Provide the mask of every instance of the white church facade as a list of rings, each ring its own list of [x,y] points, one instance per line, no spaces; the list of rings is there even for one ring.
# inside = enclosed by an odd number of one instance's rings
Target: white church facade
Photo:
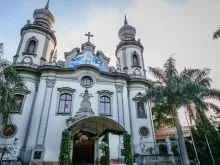
[[[136,147],[141,137],[152,146],[155,139],[150,104],[140,102],[138,98],[144,94],[148,84],[144,62],[143,46],[140,41],[135,39],[136,29],[128,24],[126,19],[118,34],[121,42],[117,45],[115,53],[117,60],[116,68],[108,65],[110,60],[102,51],[96,50],[89,38],[93,36],[88,32],[88,41],[82,44],[81,48],[76,47],[69,52],[64,52],[65,61],[57,60],[56,42],[56,37],[52,28],[55,22],[55,18],[49,10],[49,2],[45,8],[34,10],[34,20],[32,24],[29,20],[21,30],[21,38],[15,57],[14,55],[13,64],[25,81],[27,89],[16,92],[16,97],[20,106],[13,114],[11,132],[1,131],[0,144],[12,144],[17,136],[20,141],[20,150],[24,153],[23,157],[26,161],[30,161],[32,165],[57,164],[60,150],[60,144],[62,135],[62,131],[71,127],[73,131],[75,139],[77,139],[77,134],[82,130],[90,133],[87,135],[95,135],[99,131],[106,128],[114,125],[124,129],[132,136],[133,154],[142,152]],[[86,161],[95,162],[100,159],[101,155],[99,148],[99,139],[92,139],[83,145],[77,144],[73,139],[71,156],[72,162],[78,162],[83,159],[85,155],[89,155]],[[123,139],[118,136],[110,134],[110,156],[111,160],[118,160],[123,159]],[[89,124],[89,120],[97,118],[96,126]],[[85,117],[87,122],[81,122]],[[72,126],[76,122],[81,123],[73,126]]]

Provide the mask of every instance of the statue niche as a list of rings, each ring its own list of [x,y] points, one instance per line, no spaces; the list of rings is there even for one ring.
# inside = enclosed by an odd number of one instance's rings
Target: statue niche
[[[31,40],[28,45],[27,49],[27,53],[31,53],[34,54],[35,52],[36,46],[36,42],[37,41]]]

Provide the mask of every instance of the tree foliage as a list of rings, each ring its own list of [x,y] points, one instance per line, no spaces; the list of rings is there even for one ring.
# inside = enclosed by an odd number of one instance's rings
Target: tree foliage
[[[125,157],[125,164],[128,165],[133,165],[133,158],[131,144],[132,146],[131,141],[131,135],[126,133],[123,135],[123,139],[124,143],[123,142]]]
[[[161,103],[155,103],[152,108],[152,113],[154,126],[155,130],[158,130],[167,128],[171,128],[173,125],[172,120],[172,116],[170,114],[170,108],[165,102],[163,103],[159,102]]]
[[[110,155],[109,140],[109,133],[106,133],[103,138],[102,141],[106,143],[107,145],[107,147],[106,145],[104,149],[105,155],[101,157],[101,165],[110,165]]]
[[[176,63],[174,58],[170,57],[166,62],[162,68],[155,68],[149,67],[149,72],[158,80],[152,81],[151,85],[142,99],[142,101],[150,101],[153,107],[161,103],[166,103],[165,106],[170,110],[166,110],[163,112],[167,115],[171,115],[174,119],[174,123],[176,127],[177,131],[180,148],[182,154],[183,160],[183,165],[188,165],[189,161],[186,148],[184,141],[183,133],[178,116],[178,110],[181,108],[186,108],[191,119],[196,119],[196,112],[201,113],[210,109],[212,109],[217,112],[220,112],[220,108],[216,105],[211,102],[208,102],[207,99],[211,99],[220,100],[220,91],[216,89],[211,89],[211,84],[212,80],[208,76],[211,70],[206,68],[204,69],[194,69],[188,68],[190,69],[185,68],[182,72],[179,73],[176,68]],[[161,109],[164,109],[163,105]]]
[[[219,134],[211,124],[207,118],[205,114],[200,114],[196,123],[196,127],[194,128],[192,128],[192,134],[194,139],[198,154],[201,164],[202,165],[206,165],[211,163],[209,162],[212,162],[211,156],[209,151],[205,136],[206,133],[207,137],[215,162],[215,164],[220,164],[220,136]]]
[[[70,164],[70,160],[71,144],[71,131],[65,130],[62,133],[62,138],[60,148],[59,162],[57,163],[60,165],[68,165]]]
[[[25,88],[25,84],[21,77],[15,69],[9,62],[5,60],[0,58],[0,110],[1,124],[5,127],[11,124],[11,112],[15,110],[17,107],[18,106],[16,102],[15,95],[15,91],[18,90]]]

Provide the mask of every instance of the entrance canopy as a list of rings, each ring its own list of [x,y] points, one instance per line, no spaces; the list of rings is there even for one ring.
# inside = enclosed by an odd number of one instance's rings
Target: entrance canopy
[[[80,119],[76,121],[72,124],[69,126],[68,130],[70,130],[74,133],[79,133],[77,132],[83,131],[90,132],[100,137],[106,133],[110,132],[111,133],[118,135],[123,135],[121,134],[126,133],[126,131],[120,124],[113,120],[109,118],[100,116],[94,116],[90,117],[85,117]]]

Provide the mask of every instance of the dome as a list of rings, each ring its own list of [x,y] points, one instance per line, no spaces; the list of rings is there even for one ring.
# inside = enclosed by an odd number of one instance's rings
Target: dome
[[[49,0],[48,0],[47,5],[46,4],[45,8],[40,9],[36,9],[34,12],[33,17],[35,22],[38,22],[46,24],[51,27],[52,26],[54,25],[55,21],[55,19],[53,15],[49,10]]]
[[[125,17],[124,26],[120,29],[118,34],[120,39],[123,40],[131,40],[135,38],[136,33],[136,29],[132,26],[128,25],[128,23],[126,17],[125,15]]]

